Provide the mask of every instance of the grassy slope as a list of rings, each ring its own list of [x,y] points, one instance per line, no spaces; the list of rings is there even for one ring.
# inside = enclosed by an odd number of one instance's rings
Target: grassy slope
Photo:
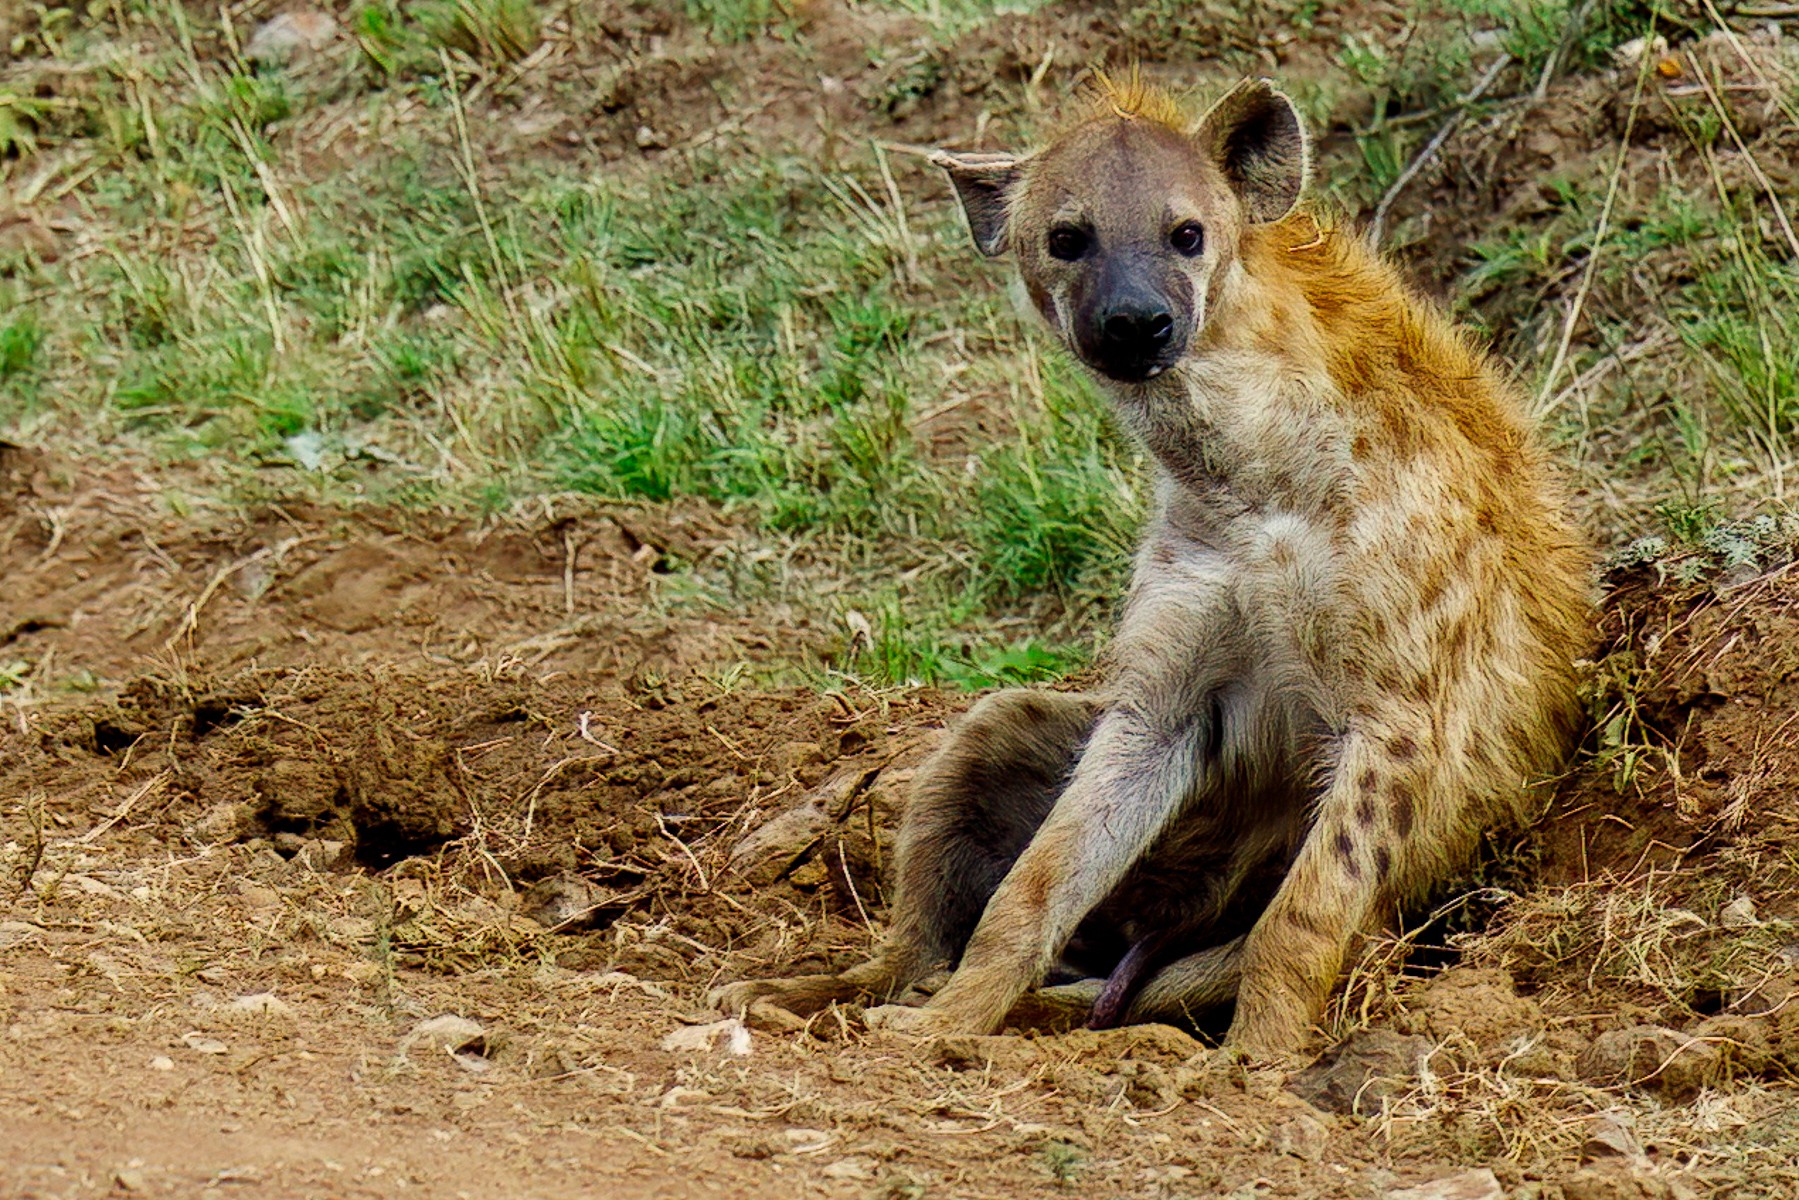
[[[961,47],[1079,6],[864,3],[896,40],[867,52],[885,82],[857,95],[859,127],[813,156],[799,120],[790,139],[691,141],[604,163],[583,152],[506,154],[499,133],[543,104],[605,88],[624,62],[604,18],[564,18],[529,0],[344,4],[333,14],[351,35],[311,64],[255,67],[238,52],[268,5],[241,6],[229,27],[208,7],[127,0],[13,19],[14,63],[0,74],[0,162],[18,235],[0,244],[0,433],[190,465],[169,477],[248,500],[275,494],[494,511],[558,489],[654,500],[696,497],[738,517],[747,546],[676,583],[689,604],[822,606],[848,630],[840,653],[807,669],[970,683],[1055,676],[1081,663],[1120,585],[1142,499],[1138,455],[1115,437],[1089,386],[1018,312],[996,271],[973,260],[952,207],[924,172],[873,147],[893,117],[940,102]],[[1720,170],[1728,111],[1676,106],[1657,170],[1614,192],[1615,137],[1581,145],[1540,185],[1546,201],[1448,255],[1420,241],[1426,271],[1512,358],[1572,450],[1597,521],[1613,542],[1664,526],[1694,539],[1780,495],[1799,398],[1794,262],[1765,192]],[[1688,42],[1706,29],[1635,4],[1444,0],[1370,10],[1325,29],[1320,5],[1263,6],[1253,18],[1159,1],[1111,10],[1112,52],[1181,78],[1256,67],[1255,47],[1282,43],[1291,79],[1324,128],[1324,194],[1347,214],[1368,213],[1499,53],[1511,58],[1444,152],[1518,136],[1532,87],[1568,71],[1599,79],[1613,47],[1654,26]],[[816,26],[806,10],[766,0],[691,0],[661,35],[669,43],[807,60]],[[985,94],[998,128],[1027,132],[1039,123],[1038,81],[996,81]],[[1432,165],[1393,207],[1389,241],[1420,238]],[[1789,72],[1763,150],[1798,128]],[[1660,261],[1647,324],[1641,273]],[[1059,63],[1044,88],[1071,79],[1078,64]]]

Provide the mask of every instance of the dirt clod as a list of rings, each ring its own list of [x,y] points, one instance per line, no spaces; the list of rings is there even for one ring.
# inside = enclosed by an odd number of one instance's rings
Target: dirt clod
[[[1025,1038],[1013,1036],[980,1036],[962,1035],[936,1039],[928,1045],[925,1055],[940,1065],[959,1071],[978,1071],[995,1070],[1010,1073],[1023,1071],[1039,1060],[1042,1054],[1036,1044]]]
[[[486,1052],[489,1032],[479,1022],[453,1014],[444,1014],[419,1022],[402,1041],[400,1049],[403,1054],[413,1050],[436,1051],[451,1055],[471,1054],[480,1055]]]
[[[1462,1172],[1418,1185],[1387,1191],[1383,1200],[1505,1200],[1506,1192],[1491,1169],[1480,1168]]]
[[[1444,971],[1421,992],[1418,1009],[1410,1015],[1418,1030],[1439,1041],[1465,1040],[1484,1053],[1490,1053],[1541,1030],[1543,1022],[1542,1012],[1534,1001],[1517,995],[1510,973],[1496,969],[1459,967]]]
[[[1704,1088],[1722,1081],[1724,1060],[1718,1048],[1675,1030],[1653,1026],[1641,1025],[1626,1029],[1610,1030],[1601,1033],[1579,1060],[1582,1077],[1598,1084],[1642,1087],[1672,1100],[1688,1100]]]
[[[1614,1159],[1595,1163],[1575,1171],[1562,1180],[1563,1200],[1693,1200],[1697,1193],[1683,1181],[1658,1174],[1645,1164]]]
[[[1363,1113],[1378,1110],[1382,1100],[1402,1094],[1417,1077],[1421,1061],[1433,1050],[1433,1042],[1427,1037],[1402,1035],[1386,1029],[1365,1029],[1354,1034],[1294,1078],[1288,1087],[1293,1093],[1318,1108],[1337,1113]]]
[[[578,875],[561,875],[536,880],[520,896],[518,913],[555,932],[573,933],[600,928],[618,915],[629,903],[629,898]]]

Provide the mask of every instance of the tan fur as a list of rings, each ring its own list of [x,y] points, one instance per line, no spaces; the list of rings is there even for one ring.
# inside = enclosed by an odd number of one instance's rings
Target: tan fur
[[[1125,245],[1168,294],[1191,298],[1192,334],[1171,370],[1138,383],[1100,383],[1158,462],[1157,499],[1101,695],[1078,699],[1005,692],[982,703],[925,772],[905,830],[894,938],[886,954],[856,975],[727,991],[727,1002],[764,994],[819,1003],[869,990],[885,999],[960,950],[957,972],[923,1009],[881,1010],[890,1024],[918,1030],[988,1032],[1083,939],[1108,963],[1126,946],[1180,931],[1129,1008],[1131,1019],[1171,1015],[1237,993],[1230,1043],[1265,1055],[1295,1050],[1319,1015],[1356,936],[1466,862],[1486,829],[1533,816],[1538,781],[1565,755],[1577,716],[1571,662],[1587,640],[1589,560],[1517,394],[1493,365],[1359,241],[1290,206],[1305,172],[1303,136],[1280,94],[1249,84],[1189,128],[1172,102],[1136,93],[1086,116],[1028,159],[970,161],[1004,211],[982,244],[1009,247],[1048,322],[1075,347],[1083,265],[1058,262],[1041,249],[1052,226],[1078,220],[1105,246]],[[965,862],[996,813],[1029,824],[1026,845],[990,847],[1006,868],[965,945],[929,908],[944,881],[931,862]],[[1211,244],[1193,259],[1156,249],[1169,222],[1202,219]],[[946,157],[975,227],[995,218]]]

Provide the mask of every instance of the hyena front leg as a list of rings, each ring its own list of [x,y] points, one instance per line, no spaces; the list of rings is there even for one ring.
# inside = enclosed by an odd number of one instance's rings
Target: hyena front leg
[[[1046,817],[1067,780],[1101,706],[1092,696],[1016,688],[985,697],[955,725],[915,777],[899,840],[892,928],[874,959],[843,972],[734,983],[715,990],[708,999],[718,1009],[737,1012],[761,1000],[804,1016],[835,1003],[863,999],[886,1003],[931,972],[956,961],[996,887]]]
[[[1097,722],[1064,792],[987,903],[954,975],[923,1009],[880,1013],[880,1022],[916,1032],[993,1032],[1022,994],[1039,985],[1083,920],[1113,891],[1170,822],[1218,777],[1220,760],[1233,754],[1232,723],[1219,705],[1220,686],[1241,675],[1240,644],[1220,587],[1208,591],[1203,573],[1195,572],[1168,590],[1138,591],[1113,650],[1122,669],[1110,692],[1112,703]]]
[[[1424,761],[1419,734],[1396,733],[1381,737],[1353,731],[1342,740],[1308,835],[1272,902],[1253,928],[1244,947],[1238,1004],[1226,1043],[1251,1054],[1273,1056],[1296,1051],[1321,1013],[1355,939],[1371,927],[1385,901],[1409,894],[1418,878],[1434,879],[1465,854],[1481,824],[1481,780]]]
[[[1199,713],[1182,728],[1154,728],[1137,713],[1115,709],[1101,719],[1067,790],[993,895],[950,982],[922,1009],[882,1014],[883,1023],[914,1032],[994,1032],[1024,992],[1040,984],[1083,919],[1116,886],[1197,785],[1204,748],[1213,736]]]

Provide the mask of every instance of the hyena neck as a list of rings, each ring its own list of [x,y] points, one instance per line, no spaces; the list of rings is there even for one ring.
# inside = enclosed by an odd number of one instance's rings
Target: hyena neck
[[[1157,462],[1169,486],[1232,508],[1314,508],[1329,500],[1336,449],[1345,434],[1338,393],[1321,348],[1319,325],[1302,291],[1283,280],[1265,283],[1232,264],[1199,339],[1177,368],[1148,385],[1110,388],[1111,397],[1125,422]]]

